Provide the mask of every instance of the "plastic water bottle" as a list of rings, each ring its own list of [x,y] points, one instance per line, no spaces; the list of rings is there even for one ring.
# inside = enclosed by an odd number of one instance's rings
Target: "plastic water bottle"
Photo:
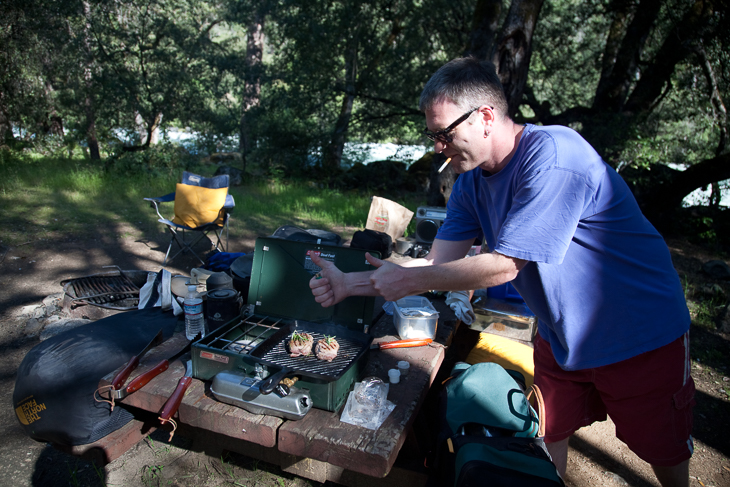
[[[204,337],[206,333],[203,312],[203,303],[202,299],[198,293],[195,285],[188,285],[188,293],[184,300],[185,326],[187,340],[193,340],[199,333]]]

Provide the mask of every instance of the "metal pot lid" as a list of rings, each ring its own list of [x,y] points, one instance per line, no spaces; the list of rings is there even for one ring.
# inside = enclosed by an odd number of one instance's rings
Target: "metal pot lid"
[[[229,284],[231,279],[229,275],[224,272],[215,272],[208,277],[206,281],[206,285],[210,286],[211,285],[222,285]]]
[[[226,300],[236,298],[239,292],[233,289],[220,288],[218,289],[212,290],[207,293],[208,300]]]
[[[239,257],[233,261],[230,267],[231,272],[236,276],[240,278],[247,278],[251,276],[254,255],[254,251],[245,255]]]

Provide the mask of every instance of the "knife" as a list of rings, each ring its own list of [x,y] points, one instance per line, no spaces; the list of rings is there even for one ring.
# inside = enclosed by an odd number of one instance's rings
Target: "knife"
[[[385,342],[375,343],[371,344],[370,347],[372,349],[379,349],[381,350],[395,348],[400,348],[417,347],[426,345],[430,344],[433,340],[429,338],[416,338],[412,339],[409,339]]]
[[[132,357],[126,365],[114,378],[110,384],[115,392],[121,392],[120,389],[126,381],[131,373],[139,364],[140,359],[152,348],[162,342],[163,336],[163,332],[161,328],[159,331],[145,347],[140,353]]]
[[[178,409],[187,390],[192,382],[193,369],[192,366],[192,360],[188,359],[186,365],[186,371],[182,378],[179,381],[174,391],[164,405],[158,419],[160,420],[162,424],[169,422],[173,424],[173,429],[170,435],[170,441],[171,441],[176,429],[177,425],[172,417]]]
[[[166,371],[169,367],[169,364],[175,361],[190,351],[193,342],[199,339],[202,336],[199,334],[179,351],[174,355],[168,359],[164,359],[151,369],[143,374],[140,375],[131,381],[126,388],[119,390],[114,389],[114,395],[116,399],[121,399],[145,386],[148,383],[155,377]]]

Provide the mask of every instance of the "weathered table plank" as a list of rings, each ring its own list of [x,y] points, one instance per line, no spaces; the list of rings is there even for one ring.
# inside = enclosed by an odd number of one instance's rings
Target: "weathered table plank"
[[[339,412],[335,413],[313,409],[300,421],[288,421],[280,427],[278,437],[280,451],[294,455],[318,460],[375,477],[382,477],[388,474],[405,439],[407,432],[444,356],[444,347],[438,343],[432,346],[407,349],[394,349],[372,352],[365,375],[379,377],[387,382],[387,370],[395,367],[399,360],[408,360],[411,364],[410,373],[397,384],[391,384],[388,397],[396,406],[377,431],[373,431],[341,422]]]
[[[222,403],[213,398],[204,382],[194,378],[184,397],[175,420],[192,426],[270,447],[276,446],[277,430],[284,420],[275,417],[252,414],[240,408]],[[185,363],[190,355],[186,356],[170,365],[169,369],[155,378],[142,388],[120,401],[124,404],[153,412],[159,412],[177,385],[178,380],[185,374]],[[163,359],[172,356],[187,344],[184,334],[177,334],[141,359],[140,366],[130,375],[130,380],[153,367]],[[102,378],[100,385],[109,385],[117,371]],[[169,425],[163,428],[171,429]]]

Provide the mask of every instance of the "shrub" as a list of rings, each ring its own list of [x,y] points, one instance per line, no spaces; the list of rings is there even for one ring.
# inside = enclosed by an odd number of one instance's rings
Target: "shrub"
[[[129,151],[119,148],[107,159],[106,164],[107,169],[123,174],[131,175],[148,174],[152,176],[167,176],[180,174],[181,170],[194,168],[199,162],[199,157],[188,152],[184,147],[168,142],[164,142],[139,151]]]

